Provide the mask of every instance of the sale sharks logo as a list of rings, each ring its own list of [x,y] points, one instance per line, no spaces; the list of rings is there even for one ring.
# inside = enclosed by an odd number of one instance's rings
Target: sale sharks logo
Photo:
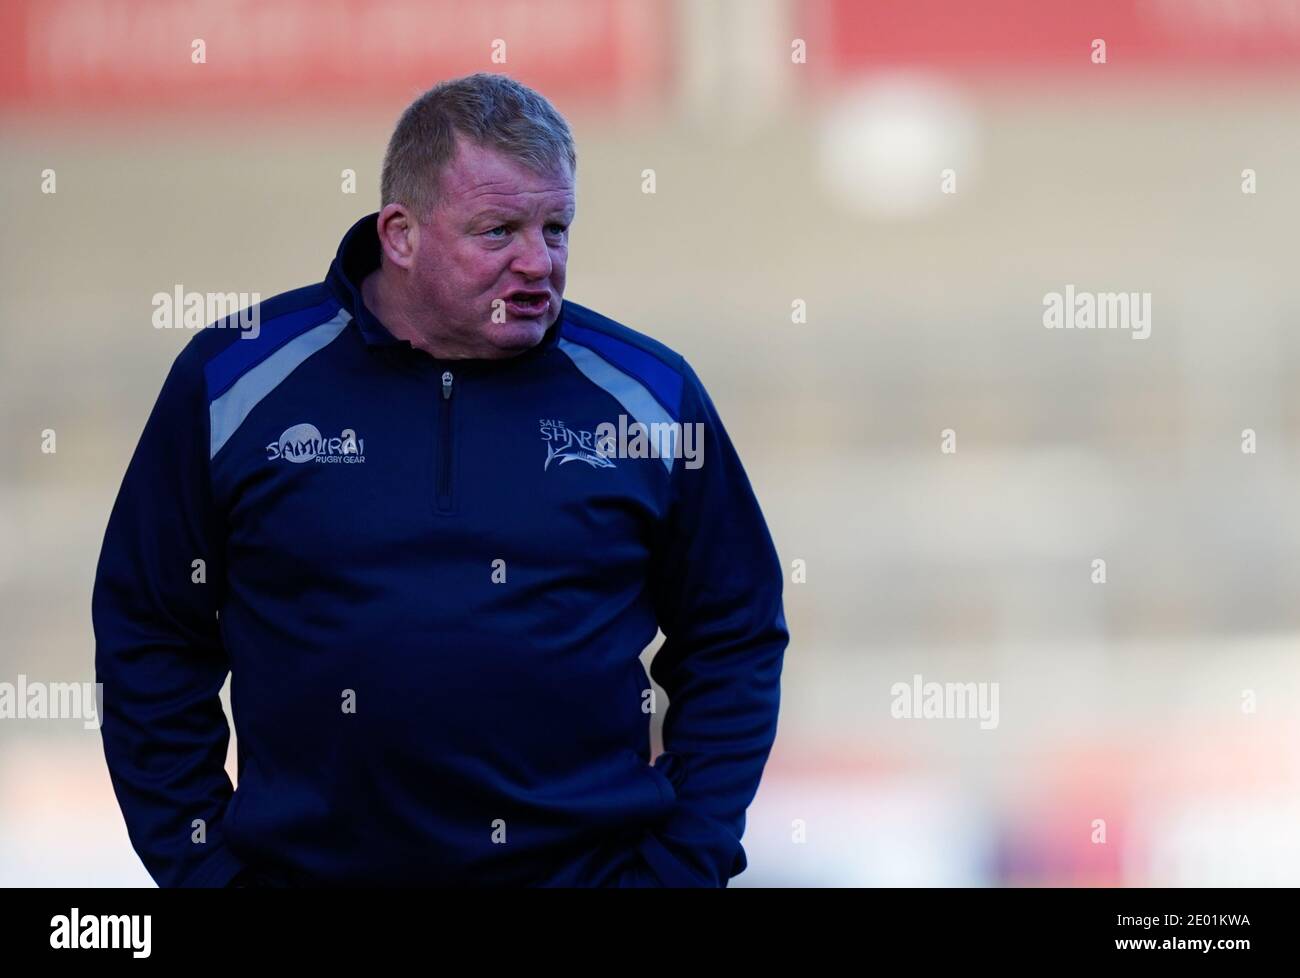
[[[543,418],[540,422],[540,434],[547,447],[547,453],[543,468],[545,472],[554,461],[558,466],[574,461],[581,461],[594,468],[614,468],[615,464],[598,449],[594,432],[571,429],[563,421]]]

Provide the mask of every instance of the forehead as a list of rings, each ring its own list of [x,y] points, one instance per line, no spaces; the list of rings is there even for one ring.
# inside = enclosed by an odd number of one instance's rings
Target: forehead
[[[545,173],[536,172],[525,164],[498,151],[458,137],[456,154],[444,172],[442,182],[442,198],[450,208],[460,211],[476,211],[496,206],[532,209],[536,207],[572,206],[574,196],[574,179],[566,164]]]

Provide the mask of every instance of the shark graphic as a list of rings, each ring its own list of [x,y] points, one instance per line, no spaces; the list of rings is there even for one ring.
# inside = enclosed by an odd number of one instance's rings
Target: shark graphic
[[[575,460],[583,461],[595,468],[611,468],[615,467],[614,463],[607,458],[593,451],[575,443],[571,443],[564,448],[557,451],[552,444],[548,442],[547,449],[547,457],[544,466],[544,471],[548,469],[552,459],[559,459],[561,464]]]

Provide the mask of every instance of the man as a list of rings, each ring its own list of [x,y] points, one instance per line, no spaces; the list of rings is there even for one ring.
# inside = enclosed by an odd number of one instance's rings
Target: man
[[[277,296],[258,306],[258,330],[202,329],[176,359],[131,461],[108,525],[92,599],[106,758],[134,847],[159,885],[724,886],[747,866],[740,836],[775,736],[786,629],[780,564],[751,487],[712,403],[691,366],[666,346],[563,298],[576,163],[570,129],[544,97],[502,76],[478,74],[439,85],[412,103],[397,125],[383,166],[381,211],[359,220],[344,238],[324,282]],[[650,672],[669,697],[662,754],[649,765],[649,714],[655,706],[639,656],[660,627],[666,636]],[[218,695],[228,670],[237,740],[238,790],[223,771],[229,733]],[[646,454],[641,425],[653,426],[674,450]]]

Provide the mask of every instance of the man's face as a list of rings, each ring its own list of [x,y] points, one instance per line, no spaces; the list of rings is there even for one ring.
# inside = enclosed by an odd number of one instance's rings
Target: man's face
[[[440,335],[450,345],[480,357],[509,356],[535,346],[558,317],[565,283],[569,226],[575,215],[574,178],[566,165],[551,173],[539,174],[517,161],[458,137],[457,154],[443,171],[438,202],[427,222],[421,223],[411,270],[415,296],[430,309]],[[519,291],[541,293],[534,310],[514,305],[510,297]]]

